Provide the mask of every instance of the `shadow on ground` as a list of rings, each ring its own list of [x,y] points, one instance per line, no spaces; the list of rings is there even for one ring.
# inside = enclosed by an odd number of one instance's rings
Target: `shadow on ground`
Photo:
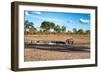
[[[77,45],[79,46],[71,45],[55,45],[41,44],[25,44],[25,49],[30,48],[31,49],[35,49],[46,50],[53,51],[66,52],[90,52],[90,48],[85,46],[81,46]]]

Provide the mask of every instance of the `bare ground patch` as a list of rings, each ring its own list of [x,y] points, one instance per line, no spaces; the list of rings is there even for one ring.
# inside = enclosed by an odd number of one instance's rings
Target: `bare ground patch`
[[[32,48],[28,47],[25,47],[24,58],[25,61],[40,61],[55,60],[64,60],[79,59],[85,59],[90,58],[90,44],[89,46],[90,42],[90,38],[89,35],[39,35],[35,34],[37,35],[25,35],[25,42],[30,43],[32,39],[33,40],[55,40],[64,41],[69,38],[73,38],[74,40],[74,44],[76,45],[73,45],[77,48],[69,48],[65,49],[67,48],[60,49],[56,48],[56,47],[52,49],[48,48],[40,48],[30,47]],[[82,43],[87,43],[83,45],[82,44]],[[81,48],[83,47],[88,47],[86,48]]]
[[[25,61],[39,61],[39,60],[43,61],[46,60],[44,61],[49,60],[63,60],[76,59],[85,59],[90,58],[90,53],[89,52],[75,51],[56,51],[44,50],[38,49],[32,48],[34,49],[28,48],[26,49],[25,50]]]

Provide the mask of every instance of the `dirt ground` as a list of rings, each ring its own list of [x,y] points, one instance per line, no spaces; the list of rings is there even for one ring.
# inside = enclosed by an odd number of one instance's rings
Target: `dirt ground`
[[[90,42],[90,36],[87,34],[82,35],[78,34],[75,34],[71,35],[73,34],[67,35],[52,35],[54,34],[46,35],[40,35],[34,34],[36,35],[25,35],[25,41],[26,43],[30,43],[32,39],[33,40],[47,40],[51,41],[51,40],[55,41],[53,40],[58,41],[65,41],[67,39],[72,38],[74,41],[74,45],[73,43],[72,47],[68,48],[65,47],[61,49],[57,48],[58,47],[52,48],[53,47],[47,48],[48,47],[44,48],[40,48],[30,47],[25,47],[24,57],[24,61],[39,61],[54,60],[62,60],[77,59],[85,59],[90,58],[90,44],[89,46]]]

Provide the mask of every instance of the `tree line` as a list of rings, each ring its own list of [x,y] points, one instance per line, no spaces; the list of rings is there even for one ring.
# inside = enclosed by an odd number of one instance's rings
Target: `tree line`
[[[35,27],[33,22],[29,22],[28,20],[25,20],[24,25],[24,32],[42,32],[40,33],[44,32],[48,33],[49,32],[62,33],[90,33],[90,30],[88,30],[84,31],[83,29],[79,29],[73,28],[73,30],[71,32],[70,30],[66,31],[66,27],[65,26],[61,26],[52,22],[48,21],[43,21],[39,27],[41,29],[38,29]]]

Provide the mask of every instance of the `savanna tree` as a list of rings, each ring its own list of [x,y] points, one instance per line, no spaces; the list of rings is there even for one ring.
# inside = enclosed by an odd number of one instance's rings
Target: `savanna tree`
[[[87,30],[84,32],[89,33],[90,33],[90,30]]]
[[[75,28],[71,29],[73,30],[73,33],[77,33],[77,29]]]
[[[53,22],[45,21],[43,23],[42,21],[40,28],[44,29],[43,30],[43,32],[49,32],[51,28],[52,30],[55,26],[55,24]]]
[[[34,27],[34,23],[32,22],[27,21],[29,20],[25,20],[24,25],[24,31],[27,32],[36,32],[36,28]]]
[[[54,27],[54,31],[57,32],[61,32],[61,29],[59,25],[57,25]]]
[[[61,29],[62,32],[66,32],[66,27],[64,26],[62,26]]]
[[[80,29],[76,32],[80,33],[84,33],[84,30],[82,29]]]

